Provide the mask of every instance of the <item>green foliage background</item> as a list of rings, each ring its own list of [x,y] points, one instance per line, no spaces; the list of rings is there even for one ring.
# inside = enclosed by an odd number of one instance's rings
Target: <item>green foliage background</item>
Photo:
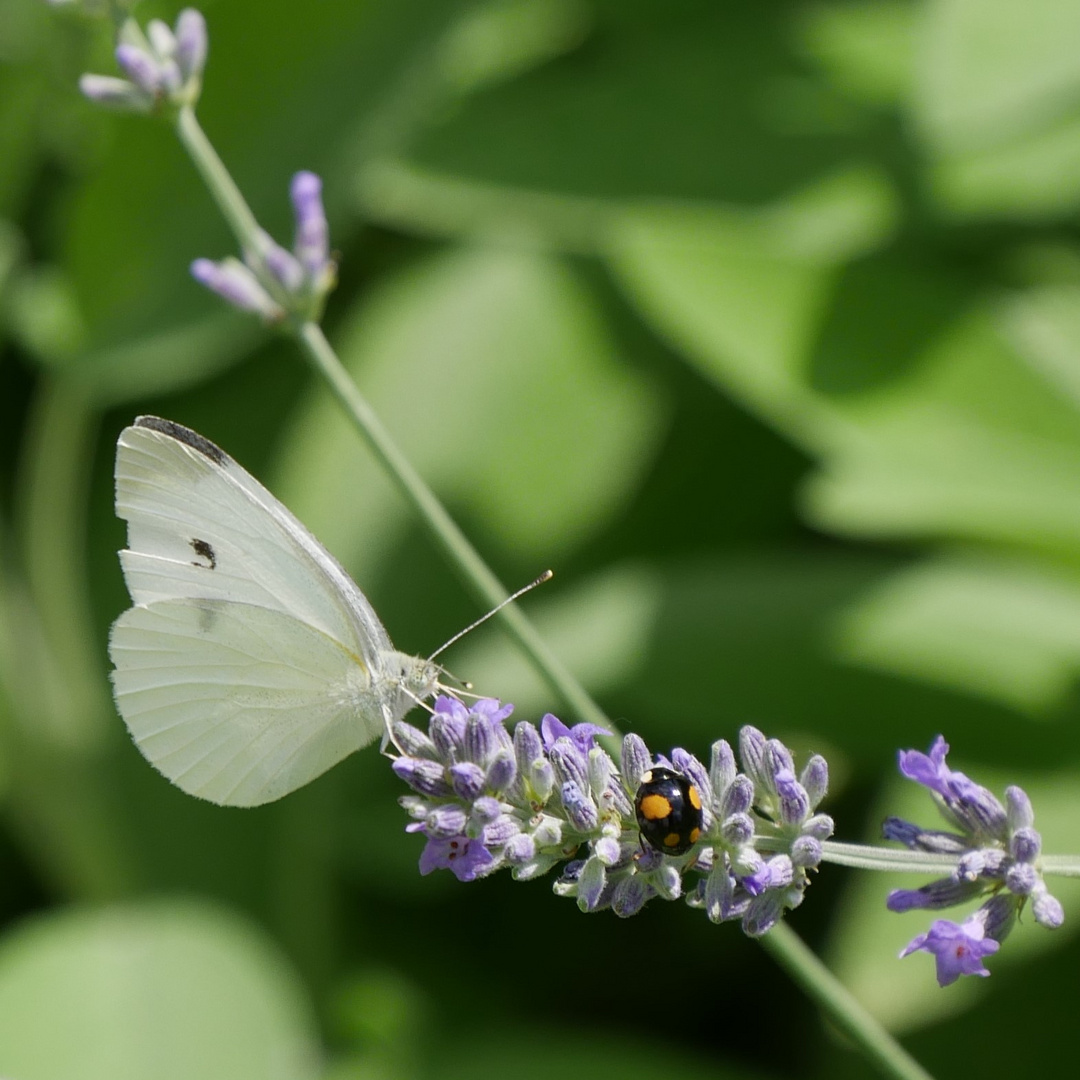
[[[267,229],[288,236],[287,178],[300,167],[321,172],[343,272],[326,317],[328,334],[384,420],[505,581],[519,584],[550,564],[558,577],[526,604],[554,645],[623,727],[700,752],[747,721],[830,759],[839,838],[872,838],[884,813],[929,814],[892,779],[895,751],[946,733],[959,766],[987,782],[1028,786],[1049,851],[1079,850],[1080,698],[1080,7],[1070,0],[753,0],[523,0],[475,6],[439,0],[207,0],[211,53],[200,118]],[[105,645],[110,621],[128,604],[114,553],[124,539],[111,507],[112,448],[119,430],[141,411],[173,417],[217,441],[271,487],[352,570],[401,648],[427,654],[478,612],[290,346],[223,308],[188,278],[191,259],[232,253],[232,242],[166,125],[95,111],[74,89],[81,71],[113,72],[107,26],[32,0],[0,1],[0,1072],[11,1080],[279,1080],[530,1075],[867,1076],[756,946],[679,905],[655,904],[634,920],[582,915],[540,883],[420,878],[393,776],[372,750],[276,805],[245,812],[203,805],[165,784],[132,747],[109,699]],[[994,977],[938,991],[926,956],[897,962],[896,950],[927,921],[883,911],[889,879],[826,868],[791,923],[936,1075],[1056,1072],[1073,1055],[1078,895],[1060,887],[1070,921],[1056,936],[1024,925],[992,964]],[[490,626],[450,654],[452,668],[531,718],[559,708]],[[174,17],[176,7],[145,3],[138,15]]]

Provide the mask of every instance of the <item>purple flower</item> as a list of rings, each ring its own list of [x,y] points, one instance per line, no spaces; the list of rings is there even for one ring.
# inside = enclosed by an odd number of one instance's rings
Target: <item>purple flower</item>
[[[195,279],[237,308],[258,314],[269,323],[279,321],[285,313],[274,301],[253,272],[238,260],[229,258],[217,263],[205,258],[200,258],[191,263],[190,272]]]
[[[470,839],[462,835],[450,838],[429,838],[420,858],[419,864],[420,874],[426,875],[437,869],[450,869],[459,880],[465,882],[474,880],[495,862],[494,857],[480,841]]]
[[[942,987],[952,984],[961,975],[977,975],[985,977],[991,973],[982,965],[982,957],[995,953],[1001,947],[999,942],[986,936],[984,921],[981,913],[976,913],[961,925],[948,920],[936,920],[928,933],[915,937],[900,954],[901,959],[920,949],[935,955],[937,980]]]
[[[569,727],[552,714],[548,713],[541,719],[541,733],[545,750],[551,750],[557,739],[564,737],[571,740],[583,756],[587,758],[589,751],[595,744],[595,736],[611,734],[607,730],[590,723],[582,723]]]
[[[899,769],[904,776],[944,796],[950,796],[949,782],[953,774],[944,763],[949,747],[942,735],[938,735],[931,747],[928,755],[914,750],[899,751],[898,756]]]

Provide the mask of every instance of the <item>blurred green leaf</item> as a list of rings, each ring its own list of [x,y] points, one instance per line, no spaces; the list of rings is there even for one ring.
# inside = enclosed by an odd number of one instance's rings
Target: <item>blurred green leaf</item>
[[[1004,0],[933,0],[926,9],[914,102],[914,118],[939,164],[934,173],[935,186],[946,207],[962,213],[1038,217],[1073,209],[1080,199],[1077,165],[1080,161],[1080,116],[1075,105],[1080,86],[1080,9],[1068,0],[1036,0],[1020,5]]]
[[[916,44],[916,7],[904,0],[863,0],[863,2],[808,4],[801,12],[799,35],[804,49],[821,67],[836,86],[852,96],[874,104],[895,104],[906,100],[911,88]]]
[[[320,1052],[310,1007],[293,974],[270,943],[250,925],[235,916],[199,903],[160,902],[41,917],[13,931],[0,945],[0,1070],[20,1080],[174,1080],[299,1080],[315,1076]]]
[[[899,914],[886,910],[885,898],[893,888],[914,888],[926,883],[927,877],[876,872],[851,875],[843,898],[834,914],[834,929],[827,959],[830,967],[858,999],[893,1032],[904,1032],[940,1022],[985,1002],[990,995],[1017,995],[1017,968],[1026,963],[1029,969],[1023,976],[1032,979],[1031,963],[1062,947],[1074,933],[1068,920],[1062,930],[1048,931],[1024,917],[987,965],[993,974],[989,979],[966,978],[947,988],[937,988],[931,956],[920,952],[899,961],[898,952],[937,917],[962,921],[971,911],[963,907],[947,912],[916,911]],[[963,753],[980,749],[977,740],[962,744],[951,739],[954,751],[949,763],[999,794],[1009,784],[1020,784],[1033,801],[1045,852],[1056,854],[1080,850],[1080,805],[1074,797],[1079,777],[1072,773],[1025,775],[963,764]],[[924,789],[896,778],[887,785],[867,820],[875,823],[867,842],[878,843],[879,822],[889,814],[937,828],[941,821]],[[1068,911],[1080,902],[1080,880],[1048,877],[1047,885]]]
[[[990,698],[1037,715],[1063,700],[1080,672],[1080,581],[1015,560],[955,556],[924,562],[885,580],[879,588],[861,597],[838,621],[838,648],[842,657],[876,670],[907,675]]]
[[[1011,298],[1002,305],[999,316],[1004,331],[1020,355],[1067,399],[1080,409],[1080,285],[1069,283],[1053,283],[1030,289]]]
[[[79,352],[86,338],[86,330],[76,297],[70,283],[62,272],[53,266],[29,269],[14,277],[9,287],[5,313],[14,336],[27,351],[46,366],[63,365]]]
[[[508,549],[529,558],[554,559],[598,530],[626,501],[652,456],[669,412],[662,393],[644,377],[618,364],[613,343],[580,284],[564,267],[541,256],[502,250],[466,250],[438,255],[391,280],[357,309],[341,336],[341,355],[365,394],[415,466],[444,500],[482,518]],[[347,565],[369,564],[399,534],[405,510],[368,452],[334,403],[320,390],[298,415],[281,462],[280,492],[287,503]]]

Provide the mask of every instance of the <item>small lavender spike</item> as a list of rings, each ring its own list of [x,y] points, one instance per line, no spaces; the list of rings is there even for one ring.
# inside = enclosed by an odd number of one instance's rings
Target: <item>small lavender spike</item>
[[[294,248],[297,258],[314,281],[321,276],[329,261],[328,226],[321,197],[322,181],[314,172],[302,171],[294,175],[291,185],[291,194],[296,220],[296,228]]]
[[[1055,929],[1060,928],[1064,921],[1064,911],[1060,902],[1047,891],[1044,883],[1040,881],[1031,894],[1032,911],[1036,922],[1047,929]]]

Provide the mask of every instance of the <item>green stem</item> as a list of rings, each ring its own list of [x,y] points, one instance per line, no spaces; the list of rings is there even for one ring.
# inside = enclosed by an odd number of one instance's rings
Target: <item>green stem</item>
[[[1044,855],[1039,859],[1039,867],[1044,874],[1065,877],[1080,877],[1080,856],[1066,856]]]
[[[826,840],[822,842],[822,861],[862,869],[901,872],[947,874],[955,868],[958,860],[956,856],[945,854],[896,849]]]
[[[798,985],[820,1005],[836,1026],[850,1038],[880,1070],[881,1074],[903,1080],[932,1080],[931,1074],[924,1070],[839,981],[795,933],[785,923],[780,923],[760,939],[760,944]]]

